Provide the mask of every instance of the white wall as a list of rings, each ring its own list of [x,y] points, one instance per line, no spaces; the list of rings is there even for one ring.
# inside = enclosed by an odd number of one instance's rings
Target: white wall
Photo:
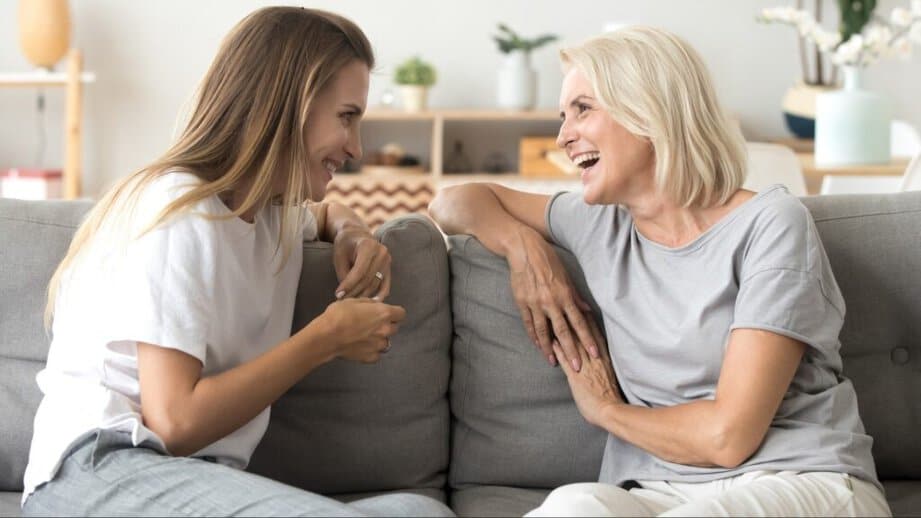
[[[749,139],[764,139],[786,135],[779,108],[783,93],[800,75],[793,29],[757,24],[753,18],[762,7],[783,4],[785,0],[594,0],[467,0],[463,2],[408,0],[320,0],[299,4],[333,10],[351,18],[364,28],[376,49],[379,67],[372,80],[369,103],[375,104],[390,83],[389,73],[397,62],[418,52],[437,66],[440,78],[430,97],[435,107],[490,107],[494,98],[495,72],[501,57],[490,37],[497,22],[503,21],[527,36],[550,31],[562,36],[561,45],[574,44],[599,32],[607,22],[647,23],[665,27],[686,38],[701,52],[710,67],[725,105],[738,116]],[[86,192],[95,195],[117,178],[145,165],[167,148],[178,113],[206,69],[222,37],[235,22],[253,9],[278,2],[258,0],[160,0],[153,2],[114,0],[71,0],[75,45],[84,51],[86,68],[96,73],[99,80],[86,88],[84,164]],[[35,112],[35,90],[0,89],[0,167],[34,165],[39,126]],[[869,70],[868,86],[892,97],[897,115],[921,128],[921,63],[917,55],[910,62],[886,61]],[[30,66],[19,50],[16,0],[0,0],[0,72],[27,71]],[[555,50],[543,47],[532,56],[540,76],[539,107],[554,109],[561,80]],[[45,165],[60,165],[62,152],[63,91],[48,91],[47,131],[48,143]],[[886,13],[895,5],[908,4],[907,0],[882,0],[879,10]]]

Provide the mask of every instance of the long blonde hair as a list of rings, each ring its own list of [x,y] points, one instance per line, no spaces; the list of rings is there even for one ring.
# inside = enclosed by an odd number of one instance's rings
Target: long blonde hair
[[[560,54],[564,67],[577,67],[592,84],[601,104],[619,124],[635,135],[649,139],[654,149],[656,161],[656,184],[660,190],[681,206],[707,206],[724,204],[743,185],[747,171],[747,159],[744,139],[739,128],[729,120],[718,101],[710,76],[703,61],[694,49],[680,38],[664,30],[643,26],[631,26],[590,40],[579,47],[562,50]]]
[[[366,36],[353,22],[329,12],[296,7],[269,7],[255,11],[238,23],[224,39],[212,64],[199,85],[189,120],[179,137],[163,155],[151,164],[120,181],[100,199],[77,230],[68,250],[50,281],[44,321],[49,329],[62,277],[105,222],[127,216],[145,186],[167,172],[181,170],[197,176],[201,182],[167,205],[148,226],[149,230],[213,195],[226,196],[238,191],[243,200],[231,213],[208,218],[232,218],[257,211],[274,202],[283,205],[279,243],[286,260],[300,236],[298,232],[303,216],[302,203],[310,199],[309,160],[306,144],[306,124],[315,96],[344,65],[356,59],[373,68],[373,52]],[[272,187],[283,182],[286,187],[279,200],[272,194]],[[247,192],[240,191],[248,184]]]

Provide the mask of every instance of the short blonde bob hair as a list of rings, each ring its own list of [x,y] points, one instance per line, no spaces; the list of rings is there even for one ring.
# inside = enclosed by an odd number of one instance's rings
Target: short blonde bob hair
[[[728,119],[717,99],[708,70],[697,52],[688,43],[668,32],[654,27],[632,26],[590,40],[578,47],[562,50],[560,54],[565,70],[576,66],[591,83],[599,102],[627,131],[649,140],[654,148],[656,163],[655,178],[658,188],[680,206],[707,207],[726,203],[745,181],[747,165],[745,142],[737,125]]]

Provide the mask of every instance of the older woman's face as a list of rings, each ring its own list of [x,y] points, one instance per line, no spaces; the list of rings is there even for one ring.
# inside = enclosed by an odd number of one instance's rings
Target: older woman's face
[[[584,200],[590,204],[609,204],[621,202],[625,196],[653,185],[655,164],[653,149],[648,140],[634,135],[617,123],[598,101],[591,82],[574,66],[565,76],[560,94],[560,110],[562,121],[557,143],[581,170]]]

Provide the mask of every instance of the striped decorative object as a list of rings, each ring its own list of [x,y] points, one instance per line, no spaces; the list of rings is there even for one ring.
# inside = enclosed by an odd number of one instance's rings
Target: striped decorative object
[[[412,213],[420,213],[428,216],[427,207],[434,197],[435,190],[431,177],[419,175],[408,175],[404,176],[390,175],[378,177],[366,175],[339,175],[328,185],[325,201],[334,201],[347,206],[356,212],[373,230],[385,222],[397,216]]]

